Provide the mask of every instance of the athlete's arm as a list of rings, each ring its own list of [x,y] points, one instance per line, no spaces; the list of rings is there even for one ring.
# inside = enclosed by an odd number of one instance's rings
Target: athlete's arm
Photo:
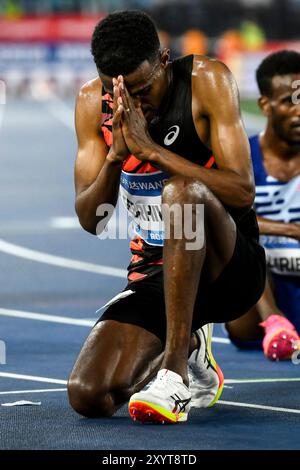
[[[121,144],[116,154],[113,145],[109,151],[105,142],[100,128],[101,110],[101,98],[102,94],[101,83],[99,79],[95,79],[83,86],[79,93],[76,104],[75,118],[78,147],[77,157],[75,165],[75,179],[76,199],[75,208],[81,224],[84,229],[91,233],[95,234],[97,225],[101,218],[96,216],[96,212],[99,205],[104,204],[110,204],[115,207],[118,197],[119,185],[122,163],[128,154],[127,148],[124,149]]]
[[[267,276],[266,281],[265,289],[261,297],[258,302],[257,301],[256,307],[260,315],[262,320],[265,321],[271,313],[272,314],[281,315],[285,316],[284,314],[279,308],[276,303],[269,279],[269,276]]]
[[[300,241],[300,225],[295,223],[285,223],[272,220],[257,216],[257,219],[259,227],[260,234],[264,235],[283,236],[293,238]]]

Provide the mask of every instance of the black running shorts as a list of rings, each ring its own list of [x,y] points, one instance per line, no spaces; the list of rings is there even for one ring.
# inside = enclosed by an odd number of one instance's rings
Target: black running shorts
[[[265,286],[266,270],[264,249],[254,240],[245,236],[237,228],[237,238],[233,256],[216,281],[210,284],[200,279],[194,311],[192,331],[208,323],[221,323],[231,321],[243,315],[258,301],[262,294]],[[164,345],[166,334],[166,319],[163,282],[163,273],[161,272],[137,282],[131,282],[124,290],[131,289],[134,293],[109,306],[98,321],[114,320],[139,326],[156,335]]]

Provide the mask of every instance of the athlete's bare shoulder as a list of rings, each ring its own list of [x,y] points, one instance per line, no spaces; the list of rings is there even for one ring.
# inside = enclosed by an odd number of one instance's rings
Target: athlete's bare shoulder
[[[234,78],[228,67],[222,62],[216,59],[200,55],[194,55],[192,73],[193,98],[199,99],[199,101],[205,109],[211,105],[215,106],[217,101],[223,100],[223,102],[229,100],[234,100],[238,99],[238,89]]]
[[[101,79],[97,77],[85,83],[81,88],[77,96],[75,115],[76,130],[78,136],[92,133],[97,134],[100,132],[101,122],[101,108],[102,86]]]
[[[224,63],[217,59],[202,55],[194,55],[193,61],[192,76],[206,82],[207,80],[211,81],[229,79],[233,77],[229,69]]]
[[[97,77],[90,80],[83,85],[80,89],[77,98],[77,106],[87,109],[86,108],[97,106],[99,111],[99,103],[101,102],[102,88],[102,84],[100,79],[101,78]]]

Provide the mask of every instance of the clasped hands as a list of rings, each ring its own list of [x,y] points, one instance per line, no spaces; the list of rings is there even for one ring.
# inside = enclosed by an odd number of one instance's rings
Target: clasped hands
[[[113,78],[113,119],[112,126],[113,138],[112,149],[117,160],[122,161],[126,159],[131,154],[143,161],[148,161],[155,148],[155,144],[152,140],[148,132],[148,126],[141,107],[141,101],[132,99],[124,83],[123,75],[117,78]]]

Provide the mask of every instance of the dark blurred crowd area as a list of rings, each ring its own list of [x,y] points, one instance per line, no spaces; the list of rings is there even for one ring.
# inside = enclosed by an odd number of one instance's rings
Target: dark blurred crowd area
[[[121,9],[141,9],[147,11],[153,16],[159,28],[173,36],[178,35],[189,29],[199,29],[208,37],[220,36],[225,30],[239,29],[246,22],[251,22],[261,29],[268,40],[291,39],[298,37],[300,29],[300,0],[0,0],[0,14],[6,16],[39,15],[56,15],[72,13],[83,14],[93,14],[109,12]]]
[[[158,27],[162,45],[171,49],[171,57],[193,53],[210,55],[221,59],[232,69],[238,81],[242,94],[251,97],[257,92],[253,82],[255,68],[259,62],[267,53],[283,48],[300,49],[300,0],[0,0],[0,79],[5,80],[9,89],[20,89],[19,84],[35,83],[56,82],[62,89],[73,92],[70,82],[81,83],[96,72],[90,56],[89,46],[90,38],[96,22],[112,11],[126,9],[140,9],[150,14]]]

